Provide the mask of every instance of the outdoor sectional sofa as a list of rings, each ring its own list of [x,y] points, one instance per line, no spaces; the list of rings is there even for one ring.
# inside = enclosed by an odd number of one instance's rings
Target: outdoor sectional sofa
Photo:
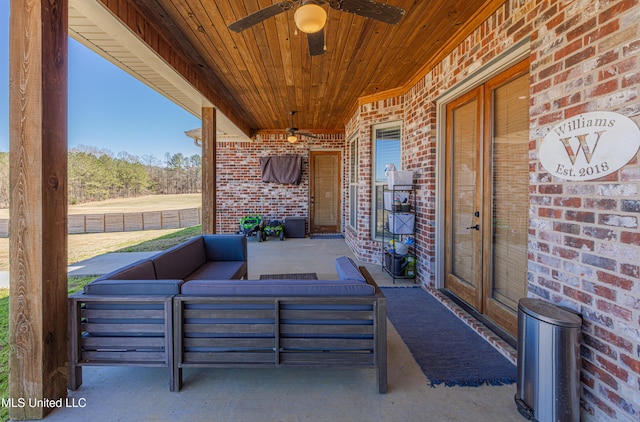
[[[88,284],[82,292],[69,297],[70,339],[69,388],[75,390],[82,384],[82,365],[103,365],[159,366],[168,368],[171,392],[182,387],[182,369],[198,367],[370,367],[376,369],[378,391],[385,394],[387,387],[386,356],[386,299],[366,269],[357,266],[347,257],[336,258],[337,280],[247,280],[247,259],[246,238],[241,235],[202,235],[159,254],[108,274]]]
[[[69,297],[69,339],[70,346],[68,387],[75,391],[82,383],[82,366],[100,365],[160,366],[168,368],[171,377],[173,373],[173,326],[172,301],[174,296],[179,295],[183,284],[193,279],[239,279],[247,277],[247,246],[245,237],[236,235],[202,235],[193,238],[147,259],[142,260],[114,271],[99,278],[86,285],[83,292]],[[171,388],[176,384],[170,378]]]

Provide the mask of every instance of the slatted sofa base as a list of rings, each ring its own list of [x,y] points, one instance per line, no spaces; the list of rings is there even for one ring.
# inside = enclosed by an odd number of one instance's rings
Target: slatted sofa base
[[[121,366],[164,367],[168,369],[170,391],[181,389],[183,368],[208,367],[250,367],[375,368],[377,377],[377,389],[381,394],[387,391],[386,299],[365,268],[359,267],[371,293],[359,295],[347,288],[344,295],[312,296],[246,296],[242,294],[234,296],[212,296],[160,294],[152,296],[132,295],[91,295],[79,293],[69,297],[69,332],[70,336],[68,388],[75,391],[82,383],[82,366]]]
[[[80,293],[69,297],[69,330],[70,338],[68,374],[68,389],[77,390],[82,383],[82,366],[118,366],[163,367],[168,368],[170,389],[174,386],[172,334],[173,330],[172,305],[172,296],[94,296]]]
[[[176,295],[173,300],[174,330],[174,391],[179,391],[182,386],[182,369],[199,367],[216,368],[226,367],[251,368],[307,367],[316,368],[376,368],[378,393],[386,393],[387,385],[386,300],[367,271],[360,267],[368,283],[376,286],[376,294],[371,296],[268,297],[240,296],[196,296]]]

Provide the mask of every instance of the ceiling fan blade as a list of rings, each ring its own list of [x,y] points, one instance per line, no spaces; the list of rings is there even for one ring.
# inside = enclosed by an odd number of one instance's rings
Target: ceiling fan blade
[[[318,139],[319,138],[317,135],[305,132],[297,132],[297,135],[302,136],[308,138],[314,139]]]
[[[307,38],[310,56],[316,56],[324,54],[325,50],[324,28],[319,31],[314,33],[308,33]]]
[[[291,9],[294,5],[293,1],[283,1],[281,2],[260,10],[249,15],[235,22],[228,26],[228,29],[236,32],[240,32],[271,17],[272,17]]]
[[[395,25],[401,20],[405,13],[405,9],[371,0],[343,0],[341,1],[329,1],[329,6],[337,10],[340,10],[383,22],[389,24]]]

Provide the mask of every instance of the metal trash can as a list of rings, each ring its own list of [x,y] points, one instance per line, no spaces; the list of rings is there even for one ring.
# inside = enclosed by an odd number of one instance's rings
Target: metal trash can
[[[580,421],[580,340],[582,320],[578,313],[543,300],[526,298],[520,300],[518,306],[518,345],[517,368],[517,389],[515,400],[519,413],[529,420],[542,422],[553,421]]]

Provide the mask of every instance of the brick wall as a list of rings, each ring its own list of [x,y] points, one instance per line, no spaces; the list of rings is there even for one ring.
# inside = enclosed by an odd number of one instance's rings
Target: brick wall
[[[369,262],[381,262],[380,243],[371,240],[372,191],[371,186],[372,176],[372,125],[396,121],[403,122],[403,108],[402,97],[384,100],[361,106],[346,128],[347,137],[349,140],[353,136],[357,136],[358,142],[358,209],[357,228],[355,232],[348,230],[345,234],[345,239],[358,259]]]
[[[586,419],[640,420],[640,305],[640,232],[638,226],[640,215],[640,168],[637,157],[621,170],[603,178],[584,182],[569,182],[551,176],[533,159],[531,177],[531,200],[529,293],[535,296],[579,310],[584,318],[582,355],[583,415]],[[544,135],[560,121],[588,111],[613,111],[627,116],[640,123],[638,88],[640,80],[640,7],[637,1],[576,1],[572,2],[553,2],[536,13],[537,18],[530,20],[533,29],[531,39],[531,144],[533,157]]]
[[[619,171],[604,178],[585,182],[570,182],[550,176],[539,164],[537,150],[544,136],[557,123],[576,114],[591,111],[611,111],[626,115],[640,125],[640,6],[638,0],[608,1],[530,1],[508,0],[500,9],[404,95],[395,99],[360,106],[346,127],[347,136],[358,134],[360,155],[360,207],[359,231],[346,238],[360,258],[372,261],[379,260],[379,246],[369,240],[371,161],[371,124],[399,118],[403,120],[403,169],[416,171],[418,186],[418,272],[420,283],[434,285],[435,252],[445,246],[436,244],[435,233],[436,210],[434,192],[439,176],[436,172],[436,99],[520,42],[527,42],[530,48],[530,214],[528,292],[530,297],[538,297],[579,310],[584,318],[582,352],[582,420],[640,420],[640,229],[640,167],[637,156]]]
[[[266,221],[288,217],[306,217],[308,226],[309,208],[309,150],[342,150],[343,190],[343,204],[345,200],[346,184],[345,138],[343,134],[333,135],[321,135],[318,140],[305,139],[293,144],[286,141],[286,135],[258,134],[253,142],[236,143],[220,142],[217,147],[217,233],[233,233],[239,230],[240,219],[247,214],[261,213]],[[263,183],[259,160],[261,156],[302,155],[302,176],[300,185]]]

